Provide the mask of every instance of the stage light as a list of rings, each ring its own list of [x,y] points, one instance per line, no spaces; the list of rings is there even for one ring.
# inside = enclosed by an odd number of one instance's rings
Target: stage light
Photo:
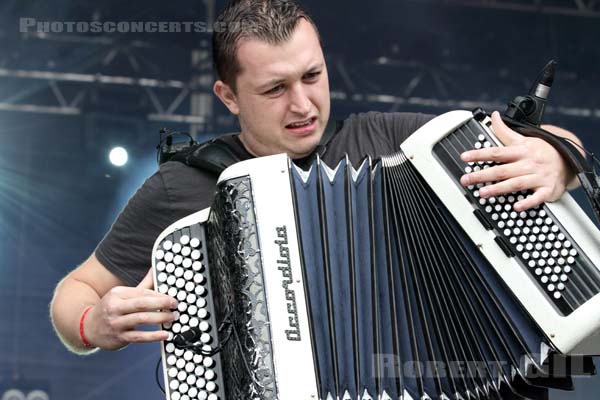
[[[120,167],[126,164],[128,159],[128,154],[126,150],[122,147],[115,147],[110,151],[109,155],[109,159],[112,164],[116,166]]]

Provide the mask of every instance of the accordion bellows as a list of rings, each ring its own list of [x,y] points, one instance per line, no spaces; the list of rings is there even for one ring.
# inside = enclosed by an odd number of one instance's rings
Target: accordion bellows
[[[463,163],[458,156],[467,149],[499,145],[489,128],[489,121],[476,121],[470,112],[452,112],[432,120],[409,138],[398,153],[375,160],[367,158],[355,168],[345,159],[332,169],[317,160],[307,172],[295,166],[284,154],[237,163],[221,174],[213,207],[177,222],[158,237],[153,254],[156,289],[179,299],[180,320],[166,327],[175,337],[162,345],[167,398],[232,399],[462,399],[547,398],[548,388],[572,390],[572,375],[594,373],[590,356],[599,352],[600,274],[596,266],[600,237],[595,227],[567,194],[556,204],[547,204],[519,214],[511,206],[528,192],[481,200],[477,186],[462,188],[457,180],[472,169],[491,167],[492,163]]]

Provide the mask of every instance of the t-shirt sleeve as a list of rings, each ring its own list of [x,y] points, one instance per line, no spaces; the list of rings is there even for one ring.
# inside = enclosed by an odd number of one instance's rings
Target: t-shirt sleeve
[[[422,126],[435,117],[432,115],[417,113],[404,113],[397,112],[393,113],[380,113],[381,122],[385,132],[390,139],[394,148],[399,148],[400,146],[408,137]]]
[[[151,266],[151,255],[154,242],[162,231],[177,220],[209,206],[213,197],[215,178],[202,172],[179,163],[170,162],[162,165],[159,171],[150,177],[145,182],[130,199],[113,224],[110,230],[96,248],[95,255],[102,264],[126,284],[132,286],[138,284]]]
[[[423,125],[434,117],[430,115],[413,113],[385,113],[372,111],[370,112],[350,115],[343,123],[342,127],[332,139],[323,158],[330,166],[335,166],[346,153],[353,164],[357,165],[364,156],[377,157],[390,154],[399,150],[402,142]]]

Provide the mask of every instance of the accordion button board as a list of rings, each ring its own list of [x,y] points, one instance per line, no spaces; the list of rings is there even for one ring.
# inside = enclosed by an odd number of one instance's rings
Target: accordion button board
[[[582,251],[546,205],[541,205],[527,211],[516,212],[513,207],[515,203],[532,194],[532,191],[523,191],[487,198],[480,197],[478,189],[497,182],[487,183],[468,186],[465,195],[475,210],[485,220],[485,224],[495,230],[497,244],[510,256],[514,256],[562,315],[568,315],[600,292],[600,273],[588,257]],[[463,174],[483,170],[499,164],[493,162],[461,162],[460,154],[468,150],[493,147],[497,145],[482,123],[471,120],[434,146],[433,152],[452,176],[457,184]]]
[[[170,334],[170,339],[161,343],[165,388],[168,398],[172,400],[213,400],[224,399],[222,381],[218,354],[213,354],[218,345],[217,328],[213,303],[210,299],[212,293],[206,248],[204,227],[202,223],[206,217],[206,212],[200,212],[187,218],[185,224],[180,221],[163,232],[153,251],[153,259],[155,287],[158,292],[170,295],[178,300],[177,311],[178,316],[174,322],[162,325]]]

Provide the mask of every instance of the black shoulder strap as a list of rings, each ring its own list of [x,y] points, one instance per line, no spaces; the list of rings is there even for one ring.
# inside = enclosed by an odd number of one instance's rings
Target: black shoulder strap
[[[239,155],[235,153],[222,137],[218,137],[209,141],[195,145],[175,154],[170,160],[181,162],[189,166],[196,168],[218,175],[229,166],[241,160]]]
[[[237,162],[241,161],[240,156],[235,152],[231,148],[226,139],[234,134],[221,136],[203,143],[191,146],[175,154],[168,159],[171,161],[178,161],[192,167],[197,168],[218,176],[223,170]],[[320,155],[324,152],[327,146],[333,137],[343,126],[343,121],[330,120],[327,125],[317,150]]]

